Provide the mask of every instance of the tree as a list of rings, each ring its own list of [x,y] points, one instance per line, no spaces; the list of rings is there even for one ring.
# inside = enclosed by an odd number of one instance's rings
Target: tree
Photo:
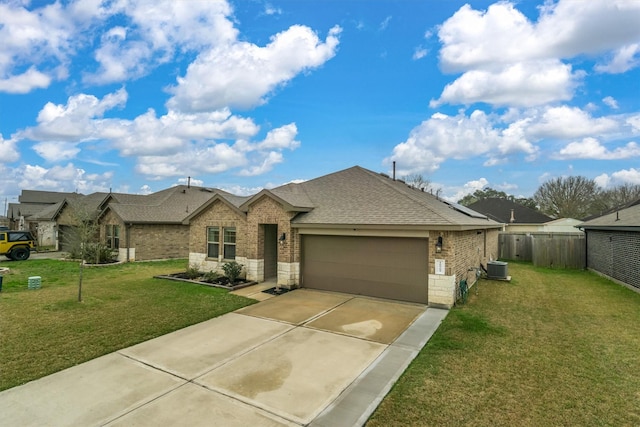
[[[429,191],[431,187],[431,182],[419,174],[411,174],[403,177],[403,181],[408,185],[414,188],[416,188],[422,191]]]
[[[533,197],[542,212],[555,218],[572,218],[581,219],[593,213],[598,212],[599,208],[600,189],[594,181],[581,176],[571,176],[567,177],[562,177],[550,180],[541,185],[535,193]]]
[[[468,194],[458,201],[458,203],[464,206],[468,206],[480,200],[491,198],[497,198],[510,200],[514,201],[514,197],[509,195],[504,192],[493,189],[489,187],[487,187],[480,190],[476,190],[473,194]]]
[[[603,191],[601,194],[602,203],[605,207],[605,210],[612,209],[623,206],[629,203],[640,199],[640,185],[628,184],[623,184],[608,190]]]
[[[89,209],[81,204],[76,203],[66,205],[70,212],[70,217],[73,224],[66,232],[65,239],[70,242],[72,246],[71,253],[72,258],[79,258],[78,302],[82,302],[83,271],[85,262],[88,258],[94,258],[96,253],[98,253],[100,224],[97,220],[98,215],[98,211]]]

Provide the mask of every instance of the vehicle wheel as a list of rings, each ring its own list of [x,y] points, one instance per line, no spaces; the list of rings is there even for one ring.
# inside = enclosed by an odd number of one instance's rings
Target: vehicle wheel
[[[17,248],[12,251],[12,255],[13,259],[17,261],[26,260],[28,259],[30,255],[30,251],[28,249],[24,248]]]
[[[11,253],[7,253],[6,255],[5,253],[5,257],[10,260],[13,260],[12,254]]]

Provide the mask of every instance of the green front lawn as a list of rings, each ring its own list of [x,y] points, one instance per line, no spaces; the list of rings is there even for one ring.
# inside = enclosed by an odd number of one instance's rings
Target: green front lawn
[[[623,426],[640,425],[640,295],[589,272],[535,268],[528,264],[509,263],[509,273],[513,278],[513,282],[481,281],[477,290],[473,288],[467,305],[452,310],[441,326],[374,413],[366,426],[441,426],[445,425],[496,426]]]
[[[10,267],[10,273],[3,276],[3,290],[0,294],[0,390],[12,387],[117,350],[220,315],[250,304],[255,301],[230,294],[225,290],[181,282],[153,278],[153,276],[184,270],[187,265],[187,260],[135,263],[83,269],[83,303],[77,303],[79,266],[77,262],[53,260],[29,260],[20,262],[1,262],[0,267]],[[28,276],[42,276],[42,289],[28,290]]]

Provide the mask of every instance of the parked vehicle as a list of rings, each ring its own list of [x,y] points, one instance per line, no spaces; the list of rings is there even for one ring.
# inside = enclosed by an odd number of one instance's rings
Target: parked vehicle
[[[31,251],[35,249],[35,241],[31,233],[27,231],[0,231],[0,255],[4,255],[9,259],[18,261],[21,260],[27,260],[30,256]]]

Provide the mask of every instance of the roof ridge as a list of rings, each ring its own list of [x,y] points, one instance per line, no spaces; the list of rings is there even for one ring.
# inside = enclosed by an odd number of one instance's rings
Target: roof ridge
[[[428,193],[414,188],[410,186],[403,181],[399,181],[381,174],[369,170],[364,168],[360,168],[370,174],[395,191],[407,198],[419,204],[430,211],[433,214],[447,222],[452,222],[436,211],[423,199],[412,193],[414,191],[420,191],[419,195],[424,195],[428,197],[436,197]],[[443,203],[438,197],[436,201]],[[399,185],[401,185],[405,188],[400,188]],[[402,191],[406,189],[407,191]]]

